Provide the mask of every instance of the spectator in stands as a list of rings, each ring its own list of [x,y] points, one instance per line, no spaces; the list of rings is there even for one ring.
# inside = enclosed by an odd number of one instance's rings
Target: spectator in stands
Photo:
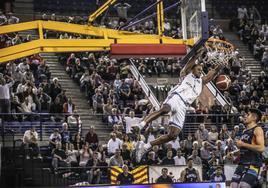
[[[226,124],[223,124],[219,134],[219,139],[225,141],[230,138],[230,133],[229,132]]]
[[[101,169],[97,167],[101,166],[100,163],[99,159],[98,158],[98,153],[96,152],[94,152],[92,158],[88,160],[87,165],[87,167],[90,167],[87,172],[88,174],[88,183],[91,184],[99,184],[100,182],[101,173]]]
[[[91,125],[89,131],[86,135],[85,138],[85,142],[87,142],[92,150],[94,151],[98,148],[99,142],[98,136],[95,131],[95,128],[92,126]]]
[[[216,170],[212,175],[210,179],[211,182],[225,182],[226,180],[226,178],[224,174],[221,166],[217,166]]]
[[[134,110],[131,109],[129,112],[129,116],[125,117],[125,115],[124,115],[126,112],[127,108],[125,108],[124,110],[123,117],[124,121],[125,119],[126,128],[126,132],[127,134],[131,133],[132,127],[133,126],[138,125],[139,122],[140,124],[141,118],[135,117],[135,114]]]
[[[167,152],[166,158],[165,156],[163,159],[161,165],[175,165],[175,161],[173,157],[173,154],[171,150],[170,150],[168,151]]]
[[[60,142],[61,144],[62,139],[62,138],[59,132],[59,129],[54,129],[52,134],[50,135],[49,140],[49,144],[52,149],[56,147],[57,143]],[[59,145],[61,146],[63,145]]]
[[[174,138],[174,139],[168,142],[168,144],[171,144],[172,149],[176,150],[180,148],[180,145],[179,138]]]
[[[128,17],[127,14],[129,8],[130,10],[131,6],[131,5],[127,3],[118,3],[115,5],[114,6],[117,11],[117,12],[119,19],[119,23],[122,22],[126,22]]]
[[[108,123],[110,126],[114,126],[116,124],[122,123],[122,117],[117,113],[117,109],[115,108],[112,109],[112,114],[108,116]]]
[[[84,143],[79,132],[75,134],[74,138],[72,144],[73,142],[74,148],[74,149],[80,151],[81,150],[83,145],[84,145]]]
[[[231,138],[234,140],[239,140],[242,134],[242,133],[239,129],[239,125],[235,125],[234,128],[235,129],[231,131]]]
[[[7,20],[8,24],[15,24],[19,23],[19,18],[15,16],[14,16],[12,12],[9,12],[7,15]]]
[[[127,165],[123,165],[122,170],[123,168],[123,172],[121,173],[117,176],[117,180],[116,180],[118,185],[131,185],[133,184],[135,180],[134,181],[134,177],[133,175],[129,173],[129,170]]]
[[[45,112],[49,112],[50,110],[51,101],[51,97],[42,90],[44,89],[40,87],[37,92],[38,106],[38,111]]]
[[[180,178],[181,182],[187,183],[200,182],[201,180],[199,173],[197,169],[193,168],[194,160],[191,158],[189,158],[187,162],[187,168],[185,169],[181,172],[181,176]]]
[[[118,137],[117,139],[115,133],[111,133],[111,138],[108,142],[107,146],[108,156],[113,156],[111,155],[115,154],[115,152],[116,150],[121,148],[122,142]]]
[[[62,125],[62,130],[60,134],[62,139],[61,138],[61,142],[64,149],[66,146],[66,144],[68,144],[72,141],[72,137],[71,133],[68,129],[68,125],[65,121]]]
[[[53,167],[55,172],[57,172],[59,166],[60,167],[67,167],[70,165],[67,162],[67,157],[66,152],[62,149],[61,144],[60,142],[57,142],[55,147],[52,151],[52,167]]]
[[[185,155],[187,155],[187,156],[191,154],[192,154],[193,142],[193,138],[191,134],[189,133],[186,140],[184,140],[185,151]]]
[[[73,114],[75,110],[75,104],[73,103],[71,98],[69,97],[67,102],[63,104],[63,113]]]
[[[29,159],[29,153],[32,156],[36,157],[37,155],[40,159],[41,158],[40,151],[38,144],[38,135],[37,131],[36,131],[34,126],[32,126],[30,130],[25,131],[23,138],[23,146],[26,151],[26,158]]]
[[[141,163],[141,164],[148,165],[157,165],[159,162],[158,158],[155,152],[153,151],[149,151],[151,152],[148,152],[147,158],[145,157],[142,158]]]
[[[13,79],[10,77],[6,75],[5,76],[1,78],[0,76],[0,113],[10,113],[10,89],[14,83]],[[6,78],[9,82],[7,84],[6,80]]]
[[[173,182],[172,178],[168,175],[168,169],[166,168],[162,168],[161,173],[162,175],[160,177],[156,179],[156,183],[170,184],[174,183]]]
[[[81,167],[85,167],[90,158],[92,158],[92,154],[93,154],[92,150],[90,149],[88,144],[86,143],[85,143],[82,148],[79,152],[80,158],[79,166]]]
[[[52,99],[52,100],[56,100],[54,99],[58,96],[57,95],[61,93],[62,89],[62,88],[59,82],[57,77],[53,78],[53,81],[50,87],[50,91],[51,91],[50,95]]]
[[[53,122],[57,121],[55,122],[59,122],[63,119],[63,115],[60,114],[63,112],[63,106],[64,105],[60,104],[60,100],[57,96],[56,99],[55,98],[54,102],[52,102],[49,113],[51,113],[51,119]]]
[[[121,98],[125,107],[126,105],[126,101],[131,99],[131,92],[130,85],[127,83],[126,83],[124,79],[121,80],[122,82],[120,89],[120,100]]]
[[[69,126],[72,130],[80,131],[81,133],[82,122],[80,117],[76,110],[74,110],[72,114],[69,116],[68,115],[67,122]]]
[[[195,134],[195,137],[199,144],[200,147],[202,143],[202,142],[208,140],[208,130],[206,129],[204,124],[200,124],[198,129]]]
[[[227,143],[224,150],[225,152],[225,154],[227,154],[234,151],[238,149],[231,138],[230,138],[226,141]]]
[[[192,159],[193,164],[198,165],[202,165],[202,161],[200,157],[198,155],[198,151],[197,150],[193,150],[192,153],[193,154],[189,157]]]
[[[219,134],[217,130],[217,127],[215,126],[211,126],[211,130],[208,134],[208,141],[214,143],[218,140],[218,136]]]
[[[182,153],[180,149],[177,150],[177,155],[173,158],[175,162],[175,165],[186,165],[186,161],[184,155],[183,157]]]
[[[122,157],[120,149],[115,149],[115,152],[113,156],[112,155],[109,162],[109,166],[123,166],[124,162]]]
[[[71,167],[77,167],[78,165],[78,160],[79,154],[78,150],[75,150],[74,145],[71,143],[69,143],[68,146],[67,153],[66,151],[67,158],[66,162],[69,164],[70,164]]]
[[[201,158],[203,163],[207,163],[208,160],[210,156],[210,150],[209,145],[207,141],[203,141],[202,146],[200,150],[200,158]]]
[[[95,113],[102,113],[104,103],[104,99],[100,89],[98,88],[96,89],[95,90],[95,96],[94,94],[92,98],[93,104],[93,109]]]
[[[130,150],[127,149],[128,145],[125,143],[123,143],[122,146],[121,154],[123,159],[124,163],[125,164],[129,166],[131,165],[131,154],[132,154]]]
[[[7,24],[7,18],[5,14],[0,10],[0,26]]]
[[[125,134],[123,137],[123,144],[126,144],[127,146],[127,150],[132,151],[134,150],[134,143],[132,139],[132,138],[129,137],[128,134]]]

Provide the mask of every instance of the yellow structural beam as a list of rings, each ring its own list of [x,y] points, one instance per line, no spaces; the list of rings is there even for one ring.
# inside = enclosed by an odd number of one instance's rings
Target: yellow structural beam
[[[162,36],[164,31],[164,15],[163,6],[163,2],[162,0],[158,0],[156,1],[161,1],[161,2],[157,4],[157,21],[158,29],[157,27],[158,31],[158,35]]]
[[[105,4],[104,4],[100,7],[92,14],[90,15],[88,20],[89,24],[91,23],[106,10],[110,7],[109,6],[113,5],[117,0],[107,0]]]
[[[61,22],[49,21],[39,21],[35,21],[3,26],[0,27],[0,34],[10,33],[15,32],[35,29],[39,35],[39,39],[29,42],[5,48],[0,49],[0,63],[28,56],[36,53],[45,52],[62,52],[95,51],[103,51],[110,50],[110,45],[113,44],[183,44],[191,46],[195,43],[192,39],[185,40],[179,39],[173,39],[173,38],[164,36],[143,34],[125,31],[116,30],[85,25],[81,25]],[[43,30],[50,30],[62,32],[73,33],[84,35],[97,37],[99,39],[43,39]]]

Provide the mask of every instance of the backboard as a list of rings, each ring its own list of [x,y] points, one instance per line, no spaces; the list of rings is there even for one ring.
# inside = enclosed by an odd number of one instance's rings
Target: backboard
[[[182,0],[181,9],[183,37],[185,39],[193,39],[195,43],[201,39],[202,38],[202,34],[203,22],[202,24],[203,19],[202,12],[205,12],[205,0]]]

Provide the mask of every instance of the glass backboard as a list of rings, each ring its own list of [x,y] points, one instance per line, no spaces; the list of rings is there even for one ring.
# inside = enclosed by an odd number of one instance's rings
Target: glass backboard
[[[205,11],[205,0],[183,0],[182,3],[182,19],[185,19],[185,22],[183,27],[185,36],[183,37],[186,39],[194,39],[195,44],[199,39],[203,38],[202,37],[202,11]]]

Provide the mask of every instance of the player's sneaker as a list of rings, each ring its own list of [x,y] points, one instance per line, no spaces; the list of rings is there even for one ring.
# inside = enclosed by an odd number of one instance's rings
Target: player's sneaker
[[[132,127],[132,131],[136,130],[139,129],[137,130],[142,130],[143,128],[146,124],[143,120],[141,123],[140,121],[140,123],[133,126]]]

